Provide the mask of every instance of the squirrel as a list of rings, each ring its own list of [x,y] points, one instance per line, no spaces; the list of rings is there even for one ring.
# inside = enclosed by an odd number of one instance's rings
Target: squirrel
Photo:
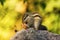
[[[24,14],[22,19],[22,23],[25,23],[26,24],[26,28],[34,28],[36,30],[47,30],[47,27],[43,25],[42,24],[42,17],[36,12],[30,13],[28,12]]]

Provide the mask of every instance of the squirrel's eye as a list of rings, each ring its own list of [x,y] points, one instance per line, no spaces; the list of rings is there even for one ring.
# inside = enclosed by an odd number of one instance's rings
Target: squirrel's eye
[[[28,23],[27,21],[26,24]]]

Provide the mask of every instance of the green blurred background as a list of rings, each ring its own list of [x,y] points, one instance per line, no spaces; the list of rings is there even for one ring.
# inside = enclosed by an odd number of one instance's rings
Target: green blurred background
[[[21,27],[22,21],[22,17],[24,13],[29,12],[38,12],[43,18],[42,26],[43,25],[45,25],[48,29],[48,31],[58,34],[60,34],[60,17],[59,19],[60,15],[60,0],[0,0],[0,40],[10,40],[10,39],[16,32],[14,31],[18,30],[19,31],[24,28]]]

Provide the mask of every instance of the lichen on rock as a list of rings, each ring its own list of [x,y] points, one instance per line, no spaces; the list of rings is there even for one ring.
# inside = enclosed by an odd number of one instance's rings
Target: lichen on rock
[[[49,32],[46,30],[35,30],[32,28],[30,28],[26,30],[25,29],[18,32],[17,32],[15,36],[10,39],[12,40],[60,40],[60,35]]]

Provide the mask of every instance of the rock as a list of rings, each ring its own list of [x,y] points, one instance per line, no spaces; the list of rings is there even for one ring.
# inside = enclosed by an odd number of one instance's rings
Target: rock
[[[13,40],[60,40],[60,35],[49,32],[46,30],[35,30],[32,28],[30,28],[26,30],[22,30],[16,33],[16,35],[12,38],[10,39]]]

